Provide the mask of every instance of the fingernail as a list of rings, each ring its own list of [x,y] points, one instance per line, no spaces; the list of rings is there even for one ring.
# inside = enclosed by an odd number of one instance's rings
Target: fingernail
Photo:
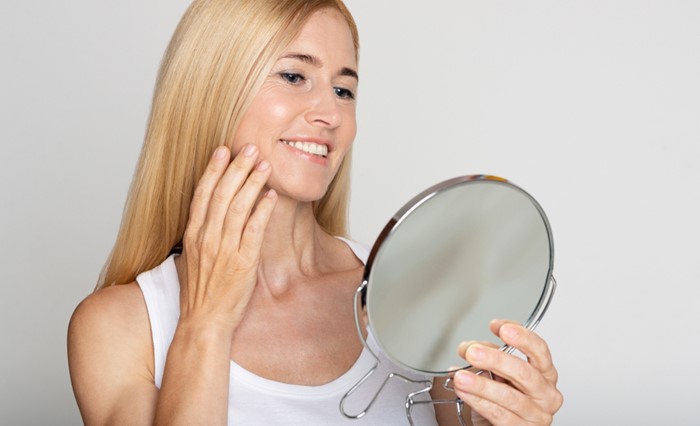
[[[475,360],[479,361],[484,359],[485,355],[485,354],[484,350],[482,346],[477,344],[472,344],[467,350],[467,357],[473,360]]]
[[[214,152],[214,158],[220,159],[224,158],[226,153],[226,149],[222,146],[219,146]]]
[[[473,341],[467,341],[461,342],[458,346],[458,355],[463,357],[468,347],[475,343],[475,341],[471,340]]]
[[[460,387],[469,387],[473,384],[475,379],[472,373],[462,370],[455,373],[454,379],[455,383]]]
[[[260,171],[264,171],[268,169],[270,165],[270,163],[266,161],[263,161],[258,164],[257,169]]]
[[[249,157],[253,155],[256,151],[256,146],[251,144],[250,144],[245,147],[244,152],[243,152],[245,156]]]
[[[500,330],[500,334],[504,337],[510,339],[514,339],[517,335],[517,331],[515,327],[510,325],[503,325]]]
[[[277,196],[276,190],[271,189],[266,193],[266,197],[273,199]]]

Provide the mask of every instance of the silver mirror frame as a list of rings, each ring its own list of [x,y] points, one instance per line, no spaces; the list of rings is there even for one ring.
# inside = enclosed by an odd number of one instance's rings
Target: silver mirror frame
[[[374,262],[383,244],[413,211],[443,191],[462,185],[485,181],[510,187],[525,195],[538,211],[546,229],[550,252],[548,269],[540,298],[531,315],[522,325],[531,331],[535,329],[548,309],[556,289],[556,281],[553,276],[554,252],[553,238],[550,224],[540,204],[527,191],[503,178],[491,175],[466,175],[443,181],[425,190],[406,203],[387,223],[374,243],[365,266],[362,282],[355,292],[354,301],[355,323],[358,334],[365,348],[375,359],[375,366],[353,386],[342,398],[339,407],[342,414],[347,418],[358,419],[364,416],[374,403],[389,380],[395,378],[425,386],[420,390],[406,396],[406,413],[409,424],[413,425],[411,413],[414,405],[425,403],[439,404],[450,403],[456,404],[456,411],[460,424],[464,424],[461,415],[463,405],[461,400],[418,401],[414,400],[415,396],[429,392],[432,388],[432,381],[416,381],[396,373],[389,374],[367,406],[361,412],[354,414],[347,413],[344,407],[346,399],[358,389],[376,370],[380,361],[378,356],[369,346],[364,336],[362,326],[363,310],[367,305],[368,287]],[[414,368],[397,359],[384,348],[379,337],[375,335],[375,340],[388,359],[408,370],[435,377],[446,377],[459,370],[473,368],[468,364],[455,370],[443,371],[426,371]],[[504,344],[499,350],[511,354],[516,348]],[[368,327],[372,328],[371,319],[367,316]],[[451,391],[449,379],[444,387]],[[480,370],[476,374],[491,373]]]

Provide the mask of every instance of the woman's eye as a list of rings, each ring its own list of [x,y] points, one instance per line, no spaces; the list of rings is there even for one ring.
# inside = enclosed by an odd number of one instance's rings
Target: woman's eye
[[[355,99],[355,95],[354,94],[351,90],[340,87],[335,87],[334,90],[335,94],[339,97],[345,99],[351,99],[351,100]]]
[[[280,76],[289,83],[293,84],[297,84],[304,81],[304,76],[297,73],[283,72],[279,74],[281,75]]]

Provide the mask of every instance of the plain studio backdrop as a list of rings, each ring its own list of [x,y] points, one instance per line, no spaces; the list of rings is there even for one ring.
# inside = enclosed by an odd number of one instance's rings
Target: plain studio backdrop
[[[354,153],[351,229],[354,238],[370,244],[393,213],[419,191],[445,178],[484,172],[510,178],[538,199],[550,218],[555,238],[555,275],[560,283],[551,308],[538,329],[551,345],[566,401],[556,419],[556,424],[698,424],[700,285],[698,277],[700,224],[700,2],[651,0],[491,1],[438,0],[433,2],[347,0],[361,31],[361,78],[358,113],[360,126]],[[0,4],[0,137],[1,315],[0,424],[78,424],[80,420],[69,383],[65,345],[66,328],[73,308],[91,291],[115,237],[128,188],[142,140],[157,69],[165,46],[188,2],[168,0],[105,2],[81,0],[38,2],[10,0]]]

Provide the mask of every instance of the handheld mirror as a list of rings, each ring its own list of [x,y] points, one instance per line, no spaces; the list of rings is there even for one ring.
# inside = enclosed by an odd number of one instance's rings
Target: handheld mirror
[[[456,350],[460,342],[469,340],[488,341],[503,345],[489,330],[488,324],[493,319],[509,319],[521,322],[527,328],[533,329],[546,311],[555,287],[552,275],[553,263],[553,244],[550,226],[542,208],[527,192],[502,178],[482,175],[474,175],[455,178],[433,186],[415,197],[396,213],[384,228],[373,247],[367,262],[362,283],[356,293],[356,322],[361,336],[360,324],[364,308],[369,327],[381,349],[392,362],[408,370],[434,376],[446,376],[455,371],[454,366],[469,368],[465,360],[459,357]],[[341,410],[346,417],[359,418],[365,413],[350,415],[344,411],[341,402]],[[407,409],[413,402],[410,394],[407,398]],[[508,346],[502,346],[503,351],[513,351]],[[407,413],[411,425],[410,409]]]

